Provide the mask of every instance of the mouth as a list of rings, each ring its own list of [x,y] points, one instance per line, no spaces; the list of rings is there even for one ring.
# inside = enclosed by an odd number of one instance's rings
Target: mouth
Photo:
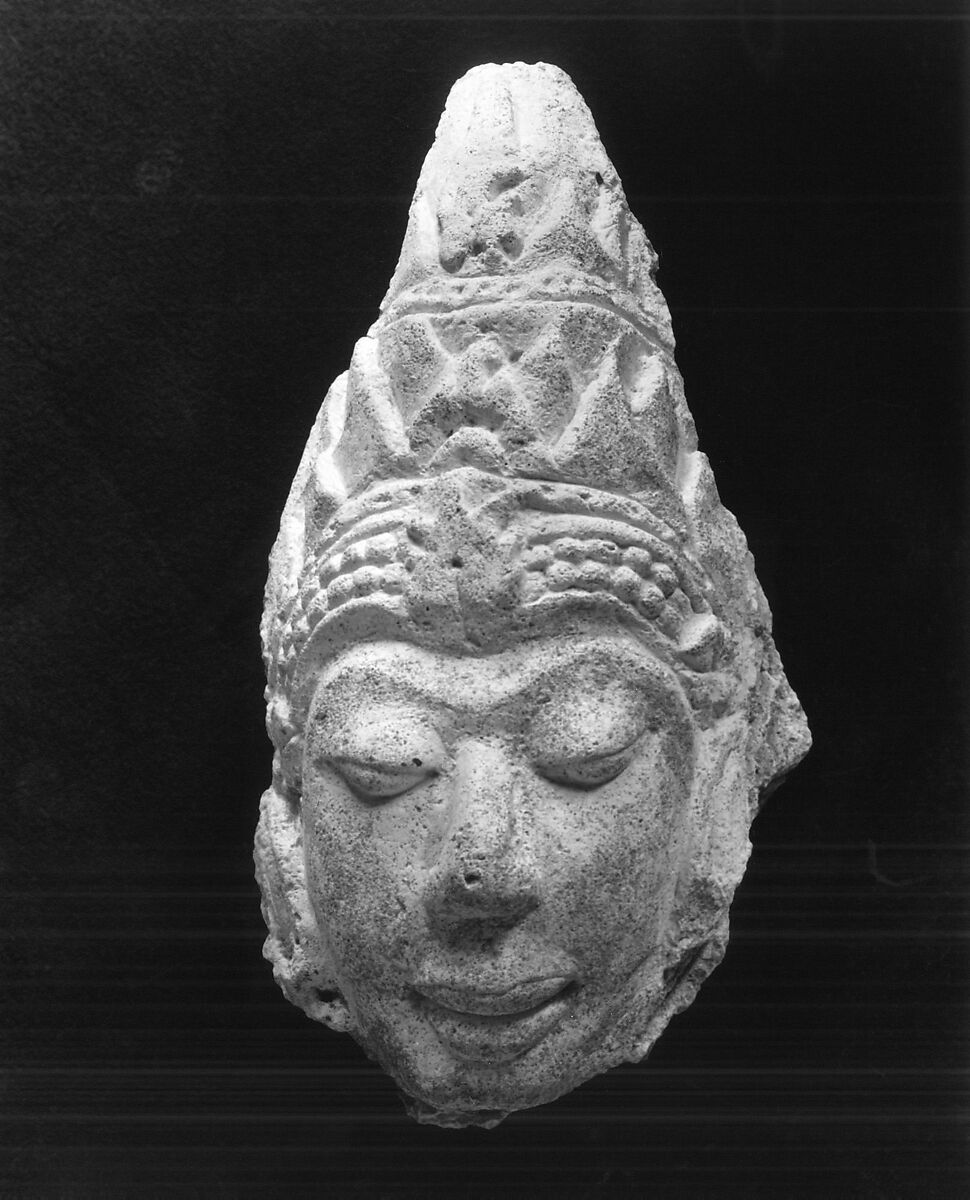
[[[421,1008],[442,1044],[463,1061],[480,1065],[507,1062],[524,1054],[551,1033],[573,1006],[577,985],[574,978],[556,976],[524,981],[500,992],[482,991],[451,984],[424,984],[417,990]]]

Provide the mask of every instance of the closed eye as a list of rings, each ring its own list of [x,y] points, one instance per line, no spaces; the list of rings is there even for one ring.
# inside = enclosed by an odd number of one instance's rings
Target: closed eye
[[[342,777],[354,793],[362,799],[377,800],[390,799],[408,791],[438,774],[437,770],[424,765],[419,759],[408,763],[381,763],[370,761],[363,761],[345,757],[330,757],[327,761]]]
[[[552,782],[582,790],[591,790],[615,779],[626,769],[632,759],[636,748],[635,744],[610,753],[556,762],[545,762],[536,764],[536,768],[541,775]]]

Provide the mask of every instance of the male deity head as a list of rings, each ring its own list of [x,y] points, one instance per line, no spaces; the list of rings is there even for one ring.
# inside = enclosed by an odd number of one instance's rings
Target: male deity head
[[[582,98],[558,68],[517,64],[476,68],[454,86],[418,184],[401,258],[379,318],[327,395],[292,487],[271,561],[262,633],[275,772],[262,804],[255,854],[269,933],[265,950],[284,993],[314,1019],[351,1034],[394,1077],[414,1117],[444,1125],[495,1124],[513,1110],[548,1101],[619,1062],[640,1059],[723,956],[730,904],[748,857],[748,827],[766,791],[808,751],[808,727],[772,643],[770,615],[740,528],[720,502],[684,399],[666,306],[653,278],[656,256],[632,215]]]

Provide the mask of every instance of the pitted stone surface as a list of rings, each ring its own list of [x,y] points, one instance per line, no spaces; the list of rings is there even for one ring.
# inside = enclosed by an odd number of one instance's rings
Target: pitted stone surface
[[[349,1033],[394,1077],[414,1117],[447,1126],[494,1125],[513,1110],[546,1102],[621,1061],[641,1059],[725,953],[730,903],[749,854],[748,829],[764,791],[807,753],[810,734],[771,639],[771,618],[740,528],[721,504],[684,398],[667,307],[652,277],[657,257],[631,212],[581,96],[559,68],[519,63],[475,68],[454,86],[415,191],[400,261],[377,320],[326,397],[297,472],[271,558],[262,631],[274,769],[257,828],[256,861],[269,933],[264,951],[285,994],[312,1018]]]

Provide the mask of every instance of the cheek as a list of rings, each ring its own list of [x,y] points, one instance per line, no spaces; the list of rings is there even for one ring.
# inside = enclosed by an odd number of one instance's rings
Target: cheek
[[[671,753],[663,744],[632,763],[620,777],[599,789],[559,797],[553,819],[547,823],[560,867],[553,903],[562,913],[595,914],[602,927],[620,934],[623,928],[638,929],[664,909],[675,884],[684,843],[684,828],[689,807],[690,777],[689,756]]]
[[[656,744],[651,753],[637,760],[615,783],[622,797],[622,812],[617,825],[622,826],[624,842],[629,849],[629,871],[642,890],[662,893],[675,881],[684,845],[693,779],[693,756],[689,747],[683,747],[671,736]]]
[[[384,943],[393,938],[405,912],[412,908],[418,885],[417,870],[427,833],[421,805],[393,803],[372,806],[359,801],[342,782],[327,772],[312,771],[304,780],[303,830],[310,895],[319,918],[337,944],[353,945],[356,951],[369,944]]]

